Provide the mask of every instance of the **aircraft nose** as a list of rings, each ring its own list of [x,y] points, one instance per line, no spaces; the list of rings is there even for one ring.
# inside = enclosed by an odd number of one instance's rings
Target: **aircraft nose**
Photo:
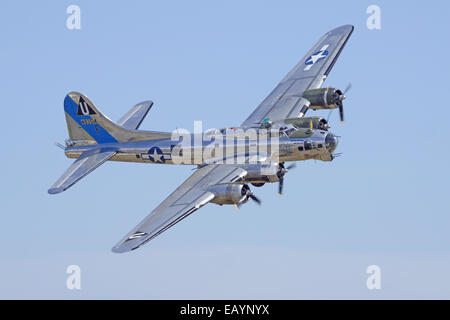
[[[330,133],[328,133],[325,139],[325,144],[327,148],[330,153],[334,152],[336,149],[338,144],[338,140],[336,136],[334,134]]]

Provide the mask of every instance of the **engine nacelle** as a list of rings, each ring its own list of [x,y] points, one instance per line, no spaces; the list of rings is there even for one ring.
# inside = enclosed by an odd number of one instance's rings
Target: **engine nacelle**
[[[221,205],[228,204],[235,204],[235,205],[244,203],[248,201],[248,195],[250,192],[250,188],[245,184],[237,184],[230,183],[226,184],[222,184],[214,185],[208,188],[208,191],[212,192],[216,196],[211,202]]]
[[[266,183],[278,182],[280,177],[279,172],[280,169],[279,164],[274,163],[264,164],[250,164],[242,167],[248,172],[244,179],[245,182],[257,184]]]
[[[303,98],[307,99],[310,103],[309,108],[314,110],[323,109],[333,109],[338,108],[343,99],[345,98],[341,90],[334,88],[321,88],[319,89],[308,90],[303,93]]]

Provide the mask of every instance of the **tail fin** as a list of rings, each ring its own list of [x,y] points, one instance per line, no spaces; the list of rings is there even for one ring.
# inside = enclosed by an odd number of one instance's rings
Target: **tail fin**
[[[170,137],[168,133],[148,131],[136,131],[125,128],[117,124],[101,113],[87,97],[77,92],[70,92],[65,98],[64,103],[64,107],[70,140],[83,140],[94,141],[99,144],[107,143],[120,142],[145,139],[158,139]]]

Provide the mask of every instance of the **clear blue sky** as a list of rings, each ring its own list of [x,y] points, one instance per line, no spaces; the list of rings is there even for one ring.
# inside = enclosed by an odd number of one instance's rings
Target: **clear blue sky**
[[[115,1],[0,1],[0,86],[2,100],[1,221],[0,298],[326,298],[450,298],[449,168],[448,92],[450,63],[448,57],[449,3],[440,1],[186,1]],[[254,191],[264,201],[261,208],[250,202],[238,212],[232,207],[209,205],[132,254],[114,255],[109,249],[191,173],[191,167],[107,163],[63,194],[48,196],[47,189],[72,162],[53,143],[67,138],[62,98],[72,89],[85,93],[110,119],[118,119],[134,104],[151,98],[155,103],[141,128],[169,131],[177,127],[192,129],[194,120],[203,120],[205,128],[239,125],[324,32],[342,24],[355,24],[356,30],[326,83],[342,88],[352,81],[353,88],[346,103],[346,124],[340,125],[335,112],[332,118],[333,132],[342,136],[338,151],[345,155],[332,163],[304,162],[286,176],[284,198],[278,198],[275,183]],[[70,291],[65,287],[67,265],[78,264],[82,271],[82,291]],[[381,6],[382,30],[372,32],[366,28],[366,8],[373,3]],[[375,264],[381,267],[382,290],[370,292],[366,287],[366,267]],[[66,8],[72,3],[81,7],[81,30],[66,29]]]

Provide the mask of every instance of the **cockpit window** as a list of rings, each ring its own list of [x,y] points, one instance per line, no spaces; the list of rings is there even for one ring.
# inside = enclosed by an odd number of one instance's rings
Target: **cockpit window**
[[[289,136],[297,130],[294,128],[288,128],[290,129],[287,129],[283,132],[288,136]]]
[[[280,132],[283,132],[285,136],[289,137],[292,134],[297,131],[297,127],[292,124],[286,124],[279,128]]]

